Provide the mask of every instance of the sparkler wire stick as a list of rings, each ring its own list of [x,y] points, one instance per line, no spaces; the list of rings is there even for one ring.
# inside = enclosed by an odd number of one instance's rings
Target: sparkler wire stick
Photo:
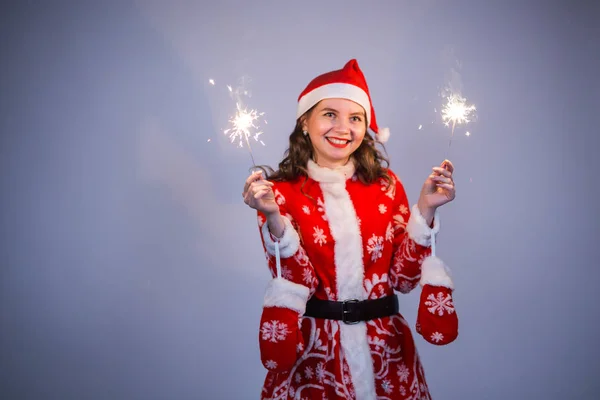
[[[256,166],[256,164],[253,155],[252,149],[247,135],[244,135],[245,139],[250,155],[252,161],[253,167],[254,169]]]
[[[451,135],[449,141],[449,147],[448,145],[449,149],[451,146],[452,140],[454,133],[456,122],[457,121],[453,121],[452,126]]]

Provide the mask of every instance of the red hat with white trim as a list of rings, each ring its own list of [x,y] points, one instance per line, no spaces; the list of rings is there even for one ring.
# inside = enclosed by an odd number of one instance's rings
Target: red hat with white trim
[[[376,120],[375,111],[373,107],[367,83],[356,59],[352,59],[341,69],[325,73],[313,79],[300,95],[298,99],[297,118],[301,116],[307,111],[321,100],[331,98],[344,98],[355,102],[364,108],[369,128],[375,133],[377,142],[385,143],[389,138],[390,133],[388,128],[378,128]]]

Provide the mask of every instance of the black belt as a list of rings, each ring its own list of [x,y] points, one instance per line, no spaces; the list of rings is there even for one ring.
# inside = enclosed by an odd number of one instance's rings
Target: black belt
[[[394,294],[383,298],[364,300],[361,301],[354,299],[343,301],[335,301],[323,300],[313,297],[307,301],[304,316],[326,319],[339,320],[347,324],[355,324],[361,321],[366,321],[389,316],[399,313],[398,297]]]

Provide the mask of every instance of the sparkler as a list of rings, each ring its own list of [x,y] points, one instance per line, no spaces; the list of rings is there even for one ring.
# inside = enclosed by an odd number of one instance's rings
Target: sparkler
[[[470,122],[473,114],[476,109],[475,105],[466,105],[466,99],[457,94],[452,94],[447,98],[447,102],[443,107],[441,111],[442,116],[445,126],[452,124],[452,128],[449,143],[449,148],[451,145],[456,125]]]
[[[257,168],[254,158],[250,141],[251,138],[265,146],[265,143],[258,137],[263,133],[260,129],[259,120],[263,117],[264,113],[257,110],[247,108],[242,100],[242,96],[250,97],[248,91],[242,87],[239,87],[234,90],[232,86],[227,85],[228,90],[235,103],[235,114],[229,118],[229,127],[222,132],[228,136],[231,143],[237,142],[239,147],[243,147],[245,142],[248,149],[253,164],[253,168]],[[214,85],[214,80],[210,79],[209,83]]]
[[[232,127],[223,131],[223,133],[229,136],[231,143],[233,143],[237,140],[239,144],[239,147],[243,147],[243,143],[245,142],[248,148],[254,168],[256,166],[249,139],[250,135],[256,141],[257,141],[264,145],[264,142],[258,138],[262,133],[262,131],[255,131],[259,129],[259,127],[256,123],[257,120],[265,114],[254,109],[249,110],[243,107],[240,102],[236,102],[236,114],[228,120]]]

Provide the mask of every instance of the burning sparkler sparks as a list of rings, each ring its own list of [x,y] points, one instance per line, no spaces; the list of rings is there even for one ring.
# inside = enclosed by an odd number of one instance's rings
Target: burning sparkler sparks
[[[441,111],[442,116],[445,126],[452,124],[452,129],[449,145],[450,147],[454,133],[455,127],[458,124],[465,124],[471,121],[473,114],[476,109],[475,105],[466,105],[466,99],[457,94],[453,94],[447,97],[447,102],[443,107]]]
[[[263,133],[260,129],[260,121],[264,113],[257,110],[247,108],[242,100],[242,96],[250,97],[248,90],[242,87],[234,88],[230,85],[226,85],[230,95],[235,102],[235,114],[229,118],[229,127],[222,132],[228,136],[231,143],[237,142],[239,147],[243,147],[245,143],[249,151],[254,168],[256,165],[250,143],[250,138],[260,143],[264,146],[266,144],[258,137]],[[208,81],[214,86],[214,79]],[[267,123],[264,120],[262,122]]]
[[[264,113],[253,109],[249,110],[246,108],[242,108],[241,102],[236,102],[236,114],[228,120],[232,127],[223,131],[223,133],[229,136],[231,143],[238,141],[239,147],[243,147],[244,141],[245,141],[251,156],[254,167],[255,163],[249,139],[251,136],[256,141],[264,145],[264,142],[258,138],[263,132],[258,130],[259,126],[256,124],[260,117],[264,116]]]

